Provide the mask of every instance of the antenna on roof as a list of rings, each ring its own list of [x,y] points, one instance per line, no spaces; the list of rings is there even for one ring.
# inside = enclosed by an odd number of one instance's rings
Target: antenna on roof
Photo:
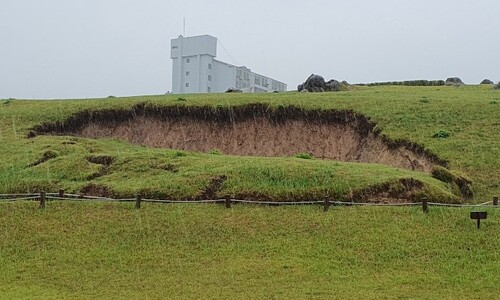
[[[183,18],[183,36],[187,35],[186,34],[186,20],[187,19]]]

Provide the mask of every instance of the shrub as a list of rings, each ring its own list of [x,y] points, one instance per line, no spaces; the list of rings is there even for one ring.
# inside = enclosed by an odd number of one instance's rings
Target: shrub
[[[429,99],[428,98],[424,96],[424,98],[423,96],[420,100],[421,103],[429,103]]]
[[[117,98],[113,95],[110,95],[106,98],[110,99]]]
[[[214,155],[220,155],[224,154],[219,150],[217,149],[213,149],[211,150],[207,153]]]
[[[380,82],[370,83],[366,85],[371,86],[392,85],[415,86],[441,86],[445,85],[445,81],[441,80],[435,80],[431,81],[427,80],[412,80],[408,81],[404,81],[384,82]]]
[[[500,89],[500,82],[499,82],[493,86],[493,89]]]
[[[300,153],[295,155],[296,158],[307,159],[312,159],[315,157],[310,153]]]
[[[438,130],[438,131],[434,133],[432,137],[435,138],[448,138],[450,135],[450,133],[444,130]]]
[[[187,156],[187,154],[181,151],[177,151],[174,153],[174,157],[183,157]]]

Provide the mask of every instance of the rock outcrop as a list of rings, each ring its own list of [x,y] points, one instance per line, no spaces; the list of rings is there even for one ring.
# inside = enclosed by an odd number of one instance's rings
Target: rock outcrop
[[[305,91],[310,92],[323,92],[340,91],[344,89],[347,89],[349,85],[346,81],[340,82],[334,79],[330,79],[327,83],[321,75],[311,74],[304,83],[298,86],[298,91],[301,92]]]
[[[445,82],[446,85],[464,85],[464,84],[460,78],[458,77],[449,77],[451,78],[447,78]]]

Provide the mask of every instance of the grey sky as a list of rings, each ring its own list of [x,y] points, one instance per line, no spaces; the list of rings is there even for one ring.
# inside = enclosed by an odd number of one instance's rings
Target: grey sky
[[[169,57],[170,39],[182,34],[183,17],[187,18],[186,36],[209,34],[218,38],[229,54],[219,46],[218,59],[247,67],[255,71],[285,82],[291,90],[312,73],[355,83],[415,79],[444,79],[450,76],[459,76],[467,83],[477,84],[484,78],[500,81],[500,39],[498,35],[500,27],[500,0],[444,0],[440,1],[422,0],[347,0],[343,1],[301,0],[278,1],[196,0],[175,1],[143,0],[0,0],[0,98],[77,98],[153,94],[163,94],[171,89],[171,61]]]

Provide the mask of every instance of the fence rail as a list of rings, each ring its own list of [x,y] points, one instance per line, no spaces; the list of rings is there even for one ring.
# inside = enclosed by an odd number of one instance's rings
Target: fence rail
[[[115,198],[93,196],[64,193],[62,189],[57,193],[48,193],[44,192],[36,193],[14,194],[0,194],[0,202],[19,201],[40,201],[40,208],[45,208],[47,200],[70,201],[116,202],[135,202],[135,208],[140,209],[142,203],[189,204],[218,203],[223,203],[227,208],[231,208],[232,204],[246,204],[276,206],[309,205],[323,205],[324,211],[328,211],[331,206],[391,206],[395,207],[410,206],[422,206],[422,209],[426,214],[429,210],[429,206],[446,207],[470,207],[493,208],[499,208],[498,201],[498,197],[495,197],[490,201],[478,204],[454,204],[429,202],[424,197],[421,202],[401,203],[370,203],[338,201],[334,201],[329,197],[325,197],[324,200],[302,201],[284,201],[280,202],[276,201],[265,201],[233,199],[229,197],[223,199],[189,200],[143,199],[142,195],[138,195],[134,198],[115,199]]]

